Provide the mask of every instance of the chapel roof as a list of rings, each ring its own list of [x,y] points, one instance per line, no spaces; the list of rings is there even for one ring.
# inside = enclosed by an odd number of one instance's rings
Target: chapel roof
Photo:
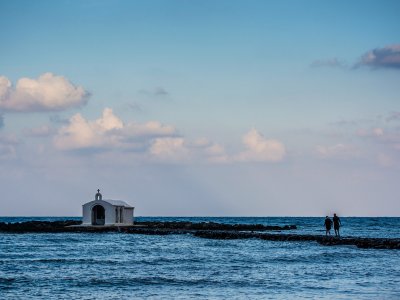
[[[129,205],[129,204],[124,201],[120,200],[104,199],[101,200],[107,202],[110,204],[114,206],[121,206],[129,208],[133,208],[133,207]]]

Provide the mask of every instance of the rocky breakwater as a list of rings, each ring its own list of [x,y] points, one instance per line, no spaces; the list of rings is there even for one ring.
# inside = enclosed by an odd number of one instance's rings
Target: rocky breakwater
[[[225,224],[213,222],[200,222],[196,223],[190,222],[135,222],[135,225],[144,227],[150,229],[180,230],[209,230],[213,231],[217,230],[222,231],[275,231],[292,230],[297,229],[297,225],[273,226],[269,225],[255,224]]]
[[[273,231],[292,230],[298,228],[294,225],[276,226],[267,226],[259,224],[232,224],[234,225],[209,222],[194,223],[190,222],[136,222],[134,226],[130,225],[117,226],[113,225],[109,226],[82,226],[81,221],[69,220],[63,221],[33,221],[13,223],[8,223],[0,222],[0,232],[12,232],[17,233],[42,232],[46,233],[53,232],[120,232],[148,234],[179,234],[192,233],[199,230],[217,231]]]
[[[82,222],[71,220],[67,220],[65,221],[52,221],[54,222],[46,221],[30,221],[24,222],[10,223],[0,222],[0,232],[26,233],[33,232],[63,232],[67,231],[68,226],[78,225]]]
[[[227,240],[238,239],[249,239],[254,238],[263,240],[283,242],[316,242],[325,246],[334,246],[351,245],[360,248],[389,249],[400,249],[400,239],[372,238],[346,237],[342,238],[328,237],[321,235],[312,235],[292,234],[291,231],[297,229],[296,225],[274,226],[267,226],[259,224],[225,224],[210,222],[193,223],[191,222],[138,222],[134,225],[126,226],[81,226],[81,221],[69,220],[64,221],[32,221],[17,223],[5,223],[0,222],[0,233],[42,233],[77,232],[91,232],[95,233],[110,232],[120,232],[130,234],[161,235],[178,234],[191,234],[200,238]]]
[[[339,238],[331,236],[313,235],[287,234],[270,234],[266,233],[244,232],[213,231],[212,231],[196,231],[193,236],[210,239],[221,239],[225,240],[230,239],[247,239],[254,238],[271,241],[292,242],[298,242],[313,241],[325,246],[353,245],[359,248],[388,249],[400,249],[400,239],[374,238],[369,238],[349,237]]]
[[[247,232],[278,231],[284,231],[297,229],[296,225],[275,226],[258,224],[226,224],[211,222],[200,222],[196,223],[188,222],[135,222],[136,227],[124,228],[123,232],[134,234],[157,235],[182,234],[193,234],[199,231],[207,231],[212,232],[216,231],[237,232]]]

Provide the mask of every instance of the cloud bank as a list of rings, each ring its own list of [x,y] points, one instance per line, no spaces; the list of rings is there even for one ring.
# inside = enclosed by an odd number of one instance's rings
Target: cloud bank
[[[278,140],[264,138],[255,128],[244,135],[242,142],[245,148],[242,152],[228,155],[222,145],[202,138],[191,141],[180,135],[174,126],[161,124],[158,120],[144,123],[124,122],[115,114],[111,108],[105,108],[101,117],[95,120],[88,120],[78,113],[71,117],[67,125],[62,126],[56,133],[53,139],[53,144],[56,149],[64,151],[82,151],[86,153],[101,152],[129,153],[135,153],[138,159],[149,161],[181,163],[194,163],[198,162],[207,163],[259,162],[278,162],[283,160],[286,154],[285,146]],[[48,127],[40,127],[26,134],[40,136],[49,133]]]
[[[58,76],[51,73],[45,73],[36,79],[24,78],[19,79],[14,87],[9,79],[4,76],[0,76],[0,110],[14,112],[58,111],[63,110],[68,108],[81,106],[86,104],[88,99],[89,93],[80,86],[76,86],[63,76]]]
[[[142,159],[152,161],[182,163],[199,161],[220,162],[227,161],[223,147],[218,144],[209,141],[205,139],[198,140],[194,142],[190,142],[178,134],[177,130],[172,125],[164,125],[157,121],[151,121],[144,123],[138,123],[132,122],[126,123],[116,116],[111,108],[105,108],[101,117],[93,121],[85,119],[82,115],[78,113],[71,117],[67,125],[61,127],[54,137],[53,144],[57,149],[65,151],[74,151],[99,152],[110,151],[122,153],[136,153]],[[39,128],[34,132],[28,132],[32,135],[44,132],[44,128]]]
[[[112,149],[121,150],[131,150],[143,148],[148,141],[157,137],[168,136],[170,137],[176,135],[176,131],[174,127],[166,125],[153,121],[142,124],[136,123],[125,123],[113,113],[112,108],[105,108],[101,117],[93,121],[86,120],[82,115],[78,113],[71,117],[68,124],[60,128],[53,141],[56,148],[63,150],[93,149],[102,150]]]

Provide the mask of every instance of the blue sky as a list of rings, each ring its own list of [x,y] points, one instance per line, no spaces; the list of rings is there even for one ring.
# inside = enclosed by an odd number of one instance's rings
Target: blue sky
[[[0,166],[0,177],[4,198],[0,202],[0,215],[80,215],[80,204],[90,200],[99,186],[109,198],[122,198],[135,205],[139,215],[323,215],[337,211],[344,215],[400,215],[398,179],[400,168],[400,26],[399,1],[170,1],[0,1]]]

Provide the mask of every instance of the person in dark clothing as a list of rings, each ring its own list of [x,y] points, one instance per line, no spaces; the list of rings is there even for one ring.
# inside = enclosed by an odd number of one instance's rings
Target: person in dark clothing
[[[340,219],[336,214],[335,212],[333,219],[333,222],[335,234],[335,236],[340,237],[340,234],[339,229],[341,225],[341,223]]]
[[[325,224],[326,231],[326,235],[331,235],[330,231],[332,226],[332,220],[327,216],[326,216],[324,224]]]

